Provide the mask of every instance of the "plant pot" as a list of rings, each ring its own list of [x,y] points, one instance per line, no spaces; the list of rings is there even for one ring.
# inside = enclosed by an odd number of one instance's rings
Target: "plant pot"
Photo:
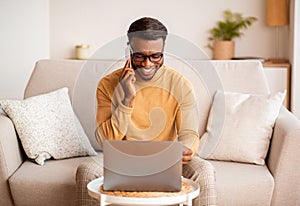
[[[219,41],[214,41],[213,48],[213,59],[218,60],[229,60],[233,58],[234,56],[234,50],[235,44],[234,46],[234,41],[225,41],[217,40]]]

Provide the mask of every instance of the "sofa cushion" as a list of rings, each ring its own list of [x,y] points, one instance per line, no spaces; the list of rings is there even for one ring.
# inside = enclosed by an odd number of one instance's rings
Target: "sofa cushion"
[[[29,161],[25,161],[12,177],[9,179],[9,183],[11,191],[15,204],[19,206],[28,205],[59,206],[70,206],[75,204],[76,195],[75,188],[75,177],[77,168],[82,162],[87,161],[92,158],[98,162],[102,162],[102,153],[100,153],[96,156],[90,157],[81,157],[59,160],[50,160],[42,167],[36,164]]]
[[[59,159],[77,156],[90,155],[95,155],[96,153],[91,146],[85,133],[73,111],[69,98],[67,88],[63,88],[46,94],[36,96],[22,100],[0,100],[0,103],[7,114],[12,120],[14,124],[24,149],[28,157],[35,160],[38,164],[43,165],[45,160],[50,158]]]
[[[201,138],[199,151],[201,157],[209,159],[232,161],[260,164],[265,164],[265,159],[269,146],[274,124],[285,96],[285,92],[279,92],[276,94],[270,96],[217,91],[215,95],[210,113],[207,127],[207,131]]]
[[[230,162],[216,161],[210,160],[216,171],[216,188],[218,196],[218,205],[242,206],[265,205],[270,205],[274,187],[274,180],[271,174],[268,169],[265,165],[255,165],[242,163]]]

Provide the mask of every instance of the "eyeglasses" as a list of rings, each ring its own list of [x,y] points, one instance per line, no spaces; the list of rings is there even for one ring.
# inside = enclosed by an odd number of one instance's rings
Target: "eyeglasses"
[[[160,61],[163,57],[163,53],[161,52],[156,53],[149,55],[144,55],[146,54],[135,52],[137,53],[133,53],[132,49],[131,52],[131,56],[134,61],[138,62],[142,62],[146,60],[147,57],[151,62],[155,63]]]

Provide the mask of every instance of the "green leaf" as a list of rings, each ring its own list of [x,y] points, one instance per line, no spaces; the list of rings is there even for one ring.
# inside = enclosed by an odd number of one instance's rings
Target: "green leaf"
[[[252,16],[246,17],[242,17],[244,16],[240,13],[233,13],[229,10],[225,10],[224,12],[223,10],[223,20],[216,23],[216,26],[209,30],[210,36],[208,39],[211,41],[216,40],[231,40],[235,38],[241,37],[243,35],[242,30],[244,30],[251,26],[256,20],[257,22],[257,18]]]

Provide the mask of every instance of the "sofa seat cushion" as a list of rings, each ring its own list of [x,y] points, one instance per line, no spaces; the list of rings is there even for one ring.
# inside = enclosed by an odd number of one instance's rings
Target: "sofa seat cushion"
[[[76,186],[75,177],[77,168],[82,162],[86,161],[91,158],[92,158],[98,161],[102,159],[102,153],[100,153],[96,156],[90,157],[80,157],[67,159],[57,160],[49,160],[44,166],[40,166],[34,163],[29,161],[25,161],[21,166],[9,180],[9,183],[14,201],[15,205],[22,206],[37,205],[41,205],[45,206],[49,205],[54,206],[66,206],[75,204],[76,193],[75,184]]]
[[[215,168],[216,172],[216,186],[218,202],[218,206],[225,205],[237,206],[244,205],[242,206],[253,205],[270,205],[273,191],[274,187],[274,180],[271,174],[268,169],[265,165],[257,165],[242,163],[229,162],[219,161],[208,161],[212,163]]]

